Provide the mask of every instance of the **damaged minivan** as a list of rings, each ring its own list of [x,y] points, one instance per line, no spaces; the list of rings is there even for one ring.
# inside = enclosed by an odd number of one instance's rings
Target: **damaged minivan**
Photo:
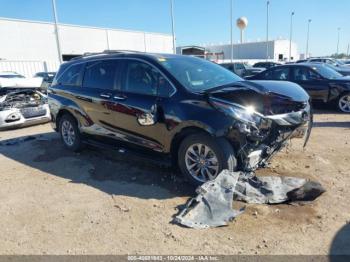
[[[214,178],[224,169],[232,170],[253,171],[262,166],[292,138],[304,138],[306,145],[312,126],[312,114],[308,95],[299,85],[288,82],[262,81],[245,81],[225,68],[206,60],[189,56],[153,54],[121,51],[107,51],[102,53],[82,56],[62,65],[49,90],[49,103],[54,129],[60,133],[64,145],[69,149],[76,151],[81,149],[85,143],[115,149],[121,152],[135,152],[156,160],[165,160],[174,163],[192,184],[199,185]]]
[[[4,87],[0,89],[0,129],[4,129],[21,127],[25,126],[30,125],[48,122],[50,121],[50,113],[49,108],[47,102],[47,96],[39,90],[35,88],[13,87]]]

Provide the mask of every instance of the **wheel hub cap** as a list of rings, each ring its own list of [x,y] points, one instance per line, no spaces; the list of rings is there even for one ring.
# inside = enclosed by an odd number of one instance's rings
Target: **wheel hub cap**
[[[341,97],[339,101],[339,107],[341,110],[341,111],[349,113],[350,111],[350,95],[346,95],[342,97]]]
[[[62,136],[64,141],[68,146],[72,146],[74,144],[75,140],[75,133],[74,129],[72,125],[69,121],[64,121],[62,124]]]
[[[187,169],[193,178],[201,182],[205,182],[209,180],[212,180],[218,175],[219,165],[217,157],[212,149],[206,145],[202,144],[194,144],[189,147],[186,152],[185,159]]]

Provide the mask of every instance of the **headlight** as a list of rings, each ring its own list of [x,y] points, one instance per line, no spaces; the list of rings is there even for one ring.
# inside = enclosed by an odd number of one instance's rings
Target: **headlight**
[[[253,106],[249,106],[245,107],[237,104],[231,103],[227,103],[219,101],[215,99],[211,99],[211,101],[214,107],[228,115],[238,120],[252,125],[256,127],[260,124],[263,119],[263,116],[255,111],[255,109]]]

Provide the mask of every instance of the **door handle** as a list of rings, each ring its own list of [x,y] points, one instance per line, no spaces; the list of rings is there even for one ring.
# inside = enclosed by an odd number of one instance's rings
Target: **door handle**
[[[114,94],[113,99],[118,100],[125,100],[126,98],[126,96],[119,95],[115,95]]]
[[[101,92],[100,97],[104,98],[108,98],[106,99],[111,98],[112,94],[108,93],[102,93]]]

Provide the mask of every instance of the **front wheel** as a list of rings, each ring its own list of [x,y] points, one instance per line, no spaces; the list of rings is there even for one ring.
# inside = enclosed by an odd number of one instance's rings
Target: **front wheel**
[[[350,113],[350,93],[346,93],[339,96],[337,103],[338,109],[342,112],[346,113]]]
[[[224,169],[232,171],[236,170],[237,163],[232,146],[225,138],[215,138],[205,134],[194,134],[185,138],[180,145],[178,153],[178,162],[181,172],[190,183],[196,186],[200,185],[210,180],[215,179],[220,172]]]

